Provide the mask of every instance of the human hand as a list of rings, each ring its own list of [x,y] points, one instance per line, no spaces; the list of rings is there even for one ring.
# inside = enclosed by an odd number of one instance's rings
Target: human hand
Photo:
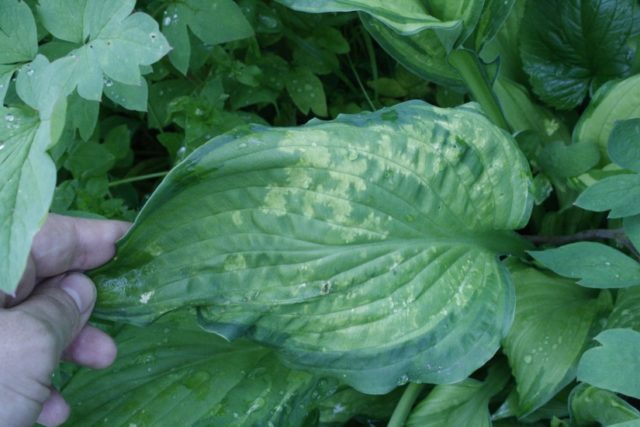
[[[14,296],[5,296],[0,291],[0,426],[7,427],[31,426],[35,422],[48,426],[59,426],[69,417],[69,408],[61,395],[51,387],[51,376],[61,358],[90,368],[102,368],[112,365],[117,351],[114,341],[99,329],[86,324],[95,303],[96,291],[90,279],[80,272],[99,266],[112,258],[115,252],[115,242],[128,230],[129,224],[124,222],[81,219],[51,214],[41,230],[34,239],[26,270]]]

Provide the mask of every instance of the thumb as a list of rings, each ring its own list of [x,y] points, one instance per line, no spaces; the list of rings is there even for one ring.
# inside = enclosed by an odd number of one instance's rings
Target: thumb
[[[39,322],[54,339],[56,357],[70,344],[87,321],[95,304],[96,294],[95,286],[87,276],[79,273],[73,273],[51,279],[39,285],[28,299],[18,306],[20,311]]]

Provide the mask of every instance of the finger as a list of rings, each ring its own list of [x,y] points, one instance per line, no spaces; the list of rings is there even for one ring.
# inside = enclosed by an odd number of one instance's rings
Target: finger
[[[74,273],[51,279],[38,286],[32,295],[26,301],[10,310],[20,311],[32,319],[36,320],[49,336],[54,339],[53,345],[56,356],[60,355],[63,349],[69,345],[87,321],[94,306],[96,295],[95,287],[89,278],[79,273]]]
[[[52,277],[73,270],[86,270],[100,266],[112,258],[115,253],[115,242],[124,235],[131,224],[120,221],[83,219],[50,214],[44,226],[34,238],[31,253],[36,269],[36,277],[41,278]]]
[[[100,369],[105,368],[111,365],[115,359],[117,354],[117,348],[112,338],[101,330],[87,324],[80,332],[64,352],[63,358],[68,361],[95,369]]]
[[[52,389],[51,394],[44,404],[37,421],[40,424],[47,427],[56,427],[61,425],[68,419],[70,412],[70,408],[60,393],[56,390]]]

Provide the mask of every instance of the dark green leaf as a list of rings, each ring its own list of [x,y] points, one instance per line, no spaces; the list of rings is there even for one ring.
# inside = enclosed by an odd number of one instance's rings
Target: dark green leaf
[[[581,208],[592,211],[600,212],[610,210],[608,218],[618,218],[631,216],[640,214],[640,175],[636,174],[623,174],[605,178],[596,182],[585,190],[575,201],[575,205]]]
[[[106,79],[104,83],[104,94],[115,103],[129,110],[147,112],[148,88],[146,80],[143,76],[138,85],[129,85]]]
[[[594,425],[611,426],[617,423],[640,419],[640,413],[632,406],[624,400],[611,392],[593,387],[586,384],[580,384],[575,387],[570,396],[569,406],[571,414],[572,426],[581,427],[590,427]]]
[[[36,56],[38,48],[37,33],[35,21],[32,13],[28,5],[23,1],[5,1],[0,1],[0,64],[22,63],[31,61]]]
[[[17,71],[19,67],[15,65],[6,65],[0,64],[0,105],[4,104],[5,97],[9,88],[13,76],[16,70]]]
[[[597,387],[606,389],[640,399],[640,383],[635,375],[629,373],[637,372],[640,368],[640,333],[631,329],[608,329],[594,338],[602,345],[585,351],[578,366],[577,375],[579,381],[585,382]]]
[[[286,85],[287,91],[296,105],[303,114],[307,114],[311,111],[318,116],[326,116],[327,112],[326,99],[324,89],[322,83],[319,78],[315,76],[312,72],[305,68],[293,69],[289,74]]]
[[[608,152],[611,160],[624,168],[640,173],[640,118],[626,120],[615,123],[610,135],[608,145]]]
[[[627,74],[630,68],[630,48],[626,45],[632,30],[634,4],[633,0],[538,0],[528,1],[521,33],[521,54],[525,70],[528,74],[534,90],[545,102],[559,109],[569,109],[578,106],[588,94],[590,87]]]
[[[231,338],[244,334],[278,348],[291,364],[338,377],[357,389],[380,394],[408,381],[451,382],[465,378],[493,355],[512,317],[513,296],[506,270],[496,259],[497,253],[522,250],[523,243],[511,230],[525,225],[530,214],[529,171],[513,140],[473,109],[442,110],[417,101],[372,113],[341,117],[333,122],[313,122],[301,128],[243,130],[210,141],[171,172],[145,206],[134,227],[120,247],[117,260],[93,275],[100,289],[98,313],[103,317],[143,323],[182,306],[200,306],[201,322],[213,331]]]
[[[594,143],[587,143],[567,145],[560,141],[553,141],[543,147],[539,155],[538,159],[541,169],[550,176],[561,177],[570,177],[577,176],[588,171],[593,167],[598,164],[600,157],[599,147]]]
[[[97,101],[90,101],[82,98],[74,92],[68,99],[68,118],[73,128],[78,130],[80,136],[84,141],[88,141],[92,136],[97,124],[100,105]]]
[[[580,279],[576,282],[583,286],[597,288],[619,288],[640,285],[640,264],[614,248],[603,244],[591,242],[580,242],[542,251],[529,251],[530,255],[543,265],[558,274],[569,278]]]
[[[67,423],[79,427],[101,425],[113,427],[150,426],[301,426],[308,412],[316,400],[332,392],[333,385],[310,375],[289,370],[281,365],[271,350],[243,341],[230,344],[222,339],[201,330],[195,325],[175,316],[171,316],[147,328],[126,327],[116,336],[119,352],[118,359],[109,370],[97,371],[85,369],[78,372],[62,391],[72,408],[72,417]]]
[[[356,416],[363,416],[369,419],[388,419],[391,415],[401,396],[404,389],[400,387],[390,393],[385,395],[367,395],[350,388],[345,388],[337,392],[325,400],[321,401],[318,405],[320,412],[320,422],[323,427],[329,425],[342,425],[351,419]]]
[[[516,311],[513,325],[503,342],[503,350],[507,356],[516,380],[518,397],[517,408],[519,417],[532,413],[550,400],[561,389],[573,379],[578,358],[585,347],[590,329],[597,316],[607,306],[606,301],[597,300],[595,292],[578,286],[573,282],[534,269],[515,262],[510,262],[509,266],[516,289]]]
[[[640,332],[640,287],[634,287],[626,289],[622,289],[618,292],[613,309],[607,320],[606,329],[625,328],[631,328]]]
[[[73,173],[75,178],[79,179],[91,177],[97,177],[103,175],[112,168],[115,162],[115,156],[101,144],[89,141],[90,142],[82,142],[76,146],[74,150],[70,153],[64,165],[66,169]]]
[[[627,236],[630,240],[636,250],[640,250],[640,215],[635,215],[637,216],[625,217],[623,220],[624,227],[624,231]]]
[[[517,0],[485,0],[481,14],[475,30],[475,51],[480,52],[486,43],[490,41],[495,37],[506,21],[514,6]]]

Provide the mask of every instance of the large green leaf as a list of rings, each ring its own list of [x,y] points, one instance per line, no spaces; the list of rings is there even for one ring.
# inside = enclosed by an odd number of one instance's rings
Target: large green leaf
[[[604,299],[598,300],[595,292],[581,287],[570,281],[541,272],[512,261],[509,266],[516,289],[516,311],[514,323],[503,343],[503,349],[509,360],[517,383],[519,417],[532,412],[547,402],[574,377],[576,363],[589,337],[590,328],[600,312],[608,307],[609,302]]]
[[[622,289],[618,291],[613,309],[607,320],[606,329],[623,328],[631,328],[640,332],[640,287],[631,287],[633,288]]]
[[[640,173],[640,118],[625,120],[616,122],[611,132],[608,143],[608,152],[612,161],[624,168]]]
[[[631,329],[610,329],[602,332],[594,338],[602,345],[585,351],[579,363],[577,374],[579,380],[595,386],[637,398],[640,398],[640,383],[635,375],[630,375],[629,372],[638,372],[640,361],[640,333]]]
[[[570,397],[569,404],[571,415],[572,426],[581,427],[590,427],[594,425],[609,426],[618,426],[618,423],[623,423],[635,420],[635,423],[627,427],[637,426],[640,419],[640,412],[627,402],[614,393],[584,384],[580,384],[572,390]]]
[[[6,108],[0,106],[0,187],[0,259],[0,291],[10,293],[14,292],[26,266],[32,240],[44,220],[50,205],[56,181],[56,167],[46,151],[52,141],[51,121],[41,123],[35,113],[26,109]]]
[[[415,100],[373,113],[342,116],[332,122],[314,121],[300,128],[279,129],[257,128],[216,138],[195,152],[168,175],[145,206],[127,237],[121,242],[116,260],[93,275],[100,289],[97,315],[141,324],[182,306],[200,306],[201,322],[215,332],[230,338],[243,335],[279,348],[290,364],[342,378],[359,390],[380,394],[408,381],[447,382],[462,380],[494,354],[513,316],[513,295],[507,272],[495,255],[522,248],[522,241],[511,230],[526,224],[532,205],[527,190],[530,178],[526,163],[511,137],[476,111],[467,107],[446,111]]]
[[[525,71],[529,75],[534,92],[550,105],[562,109],[569,109],[578,106],[587,95],[591,87],[596,87],[610,79],[621,77],[629,72],[631,59],[630,50],[626,43],[632,33],[634,4],[633,0],[539,0],[527,2],[521,34],[521,53]]]
[[[608,218],[621,218],[640,214],[640,174],[621,174],[604,178],[596,182],[585,190],[575,201],[575,205],[584,209],[598,212],[609,211]]]
[[[332,393],[335,388],[333,383],[304,373],[292,371],[282,366],[272,351],[243,340],[231,344],[220,338],[202,331],[193,320],[172,315],[146,328],[126,327],[115,336],[119,351],[118,359],[108,370],[98,371],[84,369],[75,374],[62,391],[72,408],[71,418],[67,424],[78,427],[91,426],[125,427],[183,426],[301,426],[318,399]]]
[[[7,64],[28,62],[36,56],[38,48],[38,41],[35,21],[32,13],[26,2],[20,1],[2,1],[0,4],[0,64]]]
[[[607,147],[611,131],[617,121],[635,118],[640,118],[640,75],[635,75],[619,82],[612,82],[605,85],[598,90],[574,128],[573,137],[574,142],[596,142],[600,148],[602,159],[608,159]]]

